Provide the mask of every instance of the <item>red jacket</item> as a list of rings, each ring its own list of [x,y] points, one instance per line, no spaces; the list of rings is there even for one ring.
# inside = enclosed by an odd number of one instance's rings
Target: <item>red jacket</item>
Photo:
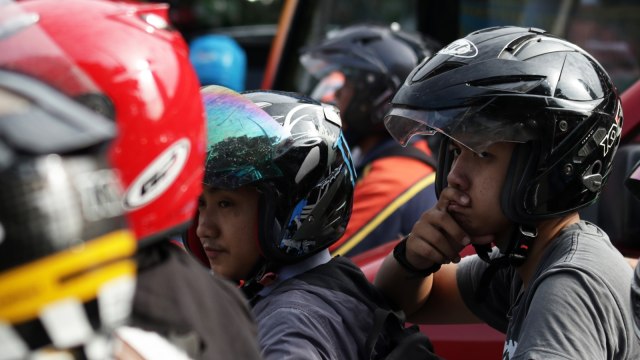
[[[435,176],[435,169],[423,161],[409,156],[397,155],[397,149],[400,145],[391,140],[387,140],[364,158],[364,165],[358,170],[358,178],[355,189],[353,211],[345,233],[330,249],[333,254],[352,256],[379,245],[396,239],[409,233],[411,229],[422,213],[433,206],[437,201],[434,188]],[[411,144],[431,157],[431,152],[425,139]],[[385,152],[396,146],[396,154],[389,156],[377,157],[375,153]],[[374,161],[368,162],[367,158],[375,157]]]

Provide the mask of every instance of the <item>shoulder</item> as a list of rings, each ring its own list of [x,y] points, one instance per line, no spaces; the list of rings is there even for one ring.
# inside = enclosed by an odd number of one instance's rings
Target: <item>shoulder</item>
[[[258,325],[258,335],[260,344],[266,359],[292,358],[323,359],[357,358],[358,347],[364,342],[357,337],[371,324],[363,324],[372,317],[362,312],[361,304],[353,299],[335,293],[331,290],[306,284],[296,279],[291,279],[256,304],[254,311]]]
[[[546,277],[559,272],[566,274],[573,273],[577,276],[589,277],[613,287],[627,287],[629,282],[627,278],[631,276],[632,270],[622,255],[611,243],[606,233],[595,225],[583,221],[565,230],[551,243],[538,267],[536,273]],[[626,273],[630,276],[620,276]]]
[[[358,301],[344,294],[320,286],[312,285],[298,279],[292,278],[283,283],[268,296],[258,302],[254,307],[254,312],[258,318],[267,317],[274,317],[270,314],[277,312],[284,314],[288,317],[329,318],[333,318],[337,317],[340,309],[346,307],[358,307]]]

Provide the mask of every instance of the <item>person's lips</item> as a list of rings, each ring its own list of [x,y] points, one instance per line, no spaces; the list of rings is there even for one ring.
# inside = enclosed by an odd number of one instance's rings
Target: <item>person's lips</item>
[[[203,245],[204,251],[207,256],[210,260],[214,260],[220,256],[225,251],[222,247],[216,246]]]
[[[450,213],[463,213],[466,211],[465,210],[469,209],[469,206],[463,205],[458,203],[454,201],[450,201],[447,207],[447,211]]]
[[[457,223],[463,227],[468,224],[469,220],[468,217],[468,213],[467,213],[470,208],[468,206],[464,206],[454,202],[451,202],[447,208],[447,211],[450,215]]]

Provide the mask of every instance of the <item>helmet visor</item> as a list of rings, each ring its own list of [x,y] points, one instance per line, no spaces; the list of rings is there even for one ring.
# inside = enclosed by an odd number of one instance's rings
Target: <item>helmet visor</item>
[[[360,47],[334,46],[320,46],[308,49],[299,58],[300,62],[306,70],[316,78],[321,79],[326,76],[335,71],[341,71],[347,73],[351,71],[360,71],[378,73],[387,73],[387,67],[375,54],[371,54],[367,49]]]
[[[286,149],[287,144],[291,142],[291,133],[258,106],[238,93],[220,86],[209,86],[201,92],[206,111],[208,137],[207,144],[207,155],[204,184],[208,186],[229,189],[233,189],[265,179],[281,176],[282,174],[279,168],[274,162]]]
[[[420,110],[404,108],[393,108],[386,116],[384,122],[389,133],[402,145],[406,145],[410,138],[415,135],[432,135],[438,132],[447,136],[479,154],[483,152],[492,144],[498,142],[512,142],[523,143],[535,139],[536,135],[532,128],[527,126],[526,119],[523,115],[522,122],[511,117],[505,118],[494,114],[483,107],[474,106],[439,110]]]

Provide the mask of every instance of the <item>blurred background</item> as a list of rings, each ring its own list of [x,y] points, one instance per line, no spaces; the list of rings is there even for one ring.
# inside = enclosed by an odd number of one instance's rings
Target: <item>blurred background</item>
[[[323,0],[169,0],[171,19],[189,42],[205,34],[221,34],[234,38],[246,53],[247,65],[244,88],[271,88],[307,92],[315,85],[299,64],[298,53],[302,46],[317,42],[331,31],[350,24],[362,22],[385,24],[395,24],[404,30],[421,32],[444,45],[479,28],[501,25],[515,25],[541,28],[576,43],[595,56],[608,71],[622,92],[640,77],[640,1],[636,0],[388,0],[353,0],[347,1]]]

